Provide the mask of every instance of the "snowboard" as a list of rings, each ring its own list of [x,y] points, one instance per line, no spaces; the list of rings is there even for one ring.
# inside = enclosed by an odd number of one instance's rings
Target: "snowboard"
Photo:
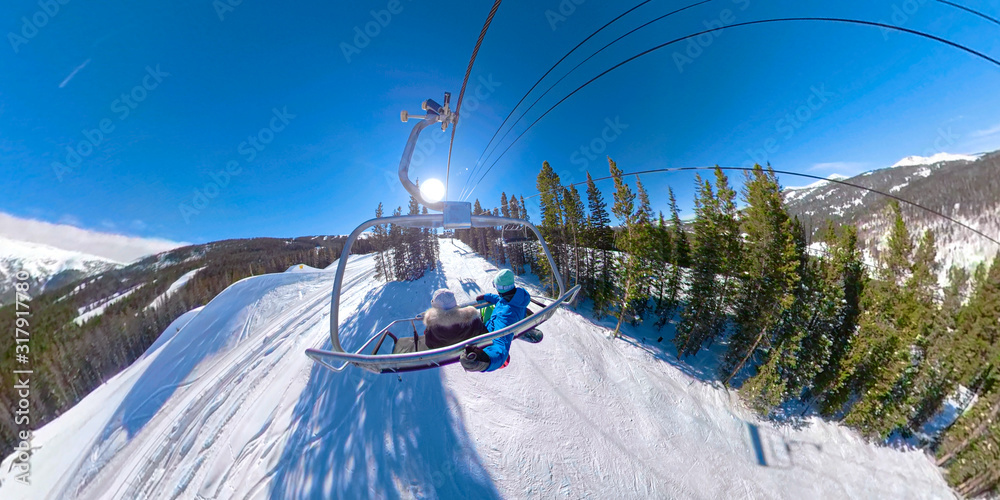
[[[532,328],[519,334],[513,338],[518,339],[531,343],[538,343],[542,341],[544,336],[542,332],[536,328]]]

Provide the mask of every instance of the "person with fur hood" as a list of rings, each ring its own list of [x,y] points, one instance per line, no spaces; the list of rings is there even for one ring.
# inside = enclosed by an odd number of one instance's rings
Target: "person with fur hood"
[[[458,307],[454,294],[449,289],[439,289],[432,294],[432,307],[426,311],[423,316],[425,342],[428,348],[433,349],[448,346],[488,332],[475,306]]]

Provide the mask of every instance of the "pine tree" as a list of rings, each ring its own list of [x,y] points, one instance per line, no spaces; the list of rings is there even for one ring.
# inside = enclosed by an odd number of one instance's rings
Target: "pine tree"
[[[809,254],[806,233],[799,219],[795,217],[791,224],[796,249],[798,282],[794,288],[794,302],[785,310],[773,336],[780,345],[780,360],[778,364],[785,392],[784,398],[799,396],[829,362],[832,349],[831,335],[836,321],[836,314],[842,301],[842,296],[832,258],[825,256],[814,257]],[[831,223],[825,233],[825,243],[832,248],[836,237]]]
[[[593,300],[594,315],[599,318],[607,314],[612,294],[612,284],[610,251],[613,245],[613,234],[610,224],[610,218],[602,192],[598,189],[589,172],[587,176],[588,219],[587,228],[587,246],[591,251],[591,255],[588,259],[587,286],[583,293]]]
[[[674,255],[676,264],[682,267],[690,267],[691,263],[690,260],[691,250],[687,235],[679,215],[679,211],[672,188],[668,188],[670,207],[672,230],[672,239],[675,243]]]
[[[757,164],[752,173],[747,174],[743,195],[746,204],[741,221],[745,239],[742,262],[745,278],[737,282],[735,331],[732,336],[721,368],[725,385],[760,348],[765,352],[765,364],[770,361],[789,339],[772,336],[783,312],[791,307],[794,299],[793,291],[799,280],[797,272],[800,260],[792,234],[790,219],[783,208],[780,187],[773,171],[765,171]],[[779,383],[749,384],[746,391],[772,405],[784,395],[784,385]],[[766,369],[754,378],[763,382]],[[769,366],[781,366],[783,360],[776,360]]]
[[[908,380],[903,372],[912,366],[911,352],[918,333],[904,313],[914,295],[906,291],[905,284],[911,273],[913,244],[897,203],[893,202],[890,206],[893,221],[887,244],[887,252],[881,257],[877,280],[866,287],[858,334],[854,337],[839,386],[825,402],[824,412],[835,413],[853,393],[861,397],[849,410],[845,421],[869,436],[885,436],[891,430],[905,422],[898,410],[905,402],[908,390]]]
[[[699,190],[695,198],[695,218],[692,224],[693,228],[694,246],[691,265],[691,278],[687,290],[687,300],[673,340],[679,356],[688,356],[696,354],[707,340],[715,335],[715,318],[718,308],[718,292],[716,279],[721,269],[720,261],[719,236],[715,214],[719,209],[711,184],[696,174],[696,184]]]
[[[690,250],[685,232],[679,215],[679,211],[672,188],[668,188],[670,204],[671,223],[669,229],[663,228],[666,233],[662,238],[664,245],[668,245],[667,263],[665,277],[665,285],[662,290],[663,300],[656,310],[658,318],[656,324],[657,328],[664,326],[672,317],[679,305],[680,292],[683,285],[683,274],[682,267],[690,266]]]
[[[640,226],[635,209],[635,196],[629,186],[623,179],[622,171],[618,168],[615,162],[609,158],[609,169],[615,184],[614,202],[612,212],[622,225],[615,238],[615,245],[619,251],[615,269],[617,276],[621,283],[620,290],[621,297],[616,314],[618,321],[612,335],[617,338],[623,321],[627,318],[632,322],[636,317],[630,306],[635,298],[640,295],[643,284],[643,267],[640,254],[643,244]]]
[[[563,199],[565,226],[567,239],[566,243],[570,249],[570,258],[567,266],[571,272],[564,275],[568,288],[574,286],[581,281],[581,255],[584,236],[584,211],[579,192],[575,187],[563,189]]]
[[[631,252],[635,255],[638,267],[635,271],[637,277],[630,305],[632,316],[631,324],[635,325],[640,322],[647,314],[649,307],[649,300],[651,295],[650,278],[652,261],[654,256],[654,229],[652,223],[652,210],[648,195],[639,177],[636,175],[636,196],[639,201],[634,218],[635,227],[632,232]]]
[[[508,252],[512,269],[515,274],[523,274],[525,270],[524,242],[519,242],[510,244]],[[511,218],[517,219],[521,219],[521,210],[516,197],[512,195],[509,200],[509,214]],[[512,226],[518,234],[522,234],[523,228],[516,226]]]
[[[657,319],[654,325],[660,329],[667,321],[667,317],[672,311],[672,303],[668,295],[668,283],[672,268],[673,243],[671,239],[671,233],[662,210],[658,215],[657,223],[653,230],[653,258],[654,264],[651,270],[653,295],[655,299],[655,306],[654,313]]]
[[[838,290],[832,300],[840,298],[833,322],[830,327],[829,347],[830,351],[825,364],[812,380],[810,391],[815,397],[826,398],[828,392],[841,377],[843,372],[843,361],[847,353],[856,330],[861,311],[861,299],[868,280],[868,274],[863,262],[863,256],[858,244],[857,229],[853,226],[845,226],[837,236],[831,235],[827,240],[833,243],[830,264],[823,276],[829,287],[834,287]]]
[[[408,280],[407,253],[404,237],[403,227],[392,223],[389,227],[389,245],[392,250],[392,274],[396,280]],[[402,208],[397,206],[392,215],[397,216],[402,215]]]
[[[376,249],[375,258],[375,264],[376,270],[375,279],[381,279],[388,282],[393,280],[386,252],[386,246],[388,234],[386,226],[382,224],[377,224],[372,229],[374,244]],[[383,218],[383,205],[380,201],[375,213],[376,218]]]
[[[725,330],[727,316],[732,312],[732,308],[735,302],[736,288],[738,284],[738,277],[742,271],[741,255],[742,257],[740,225],[736,203],[736,192],[729,186],[728,177],[717,165],[714,171],[716,180],[716,194],[718,211],[713,214],[716,219],[716,225],[720,239],[719,244],[720,269],[722,282],[717,308],[715,312],[713,334],[709,339],[710,343],[720,336]]]
[[[558,176],[546,160],[543,165],[537,177],[536,186],[539,192],[541,219],[539,230],[547,243],[558,270],[562,272],[566,271],[563,231],[564,224],[563,205],[563,190]],[[549,268],[548,261],[539,248],[538,260],[539,264],[537,274],[546,288],[553,289],[555,285],[553,270]]]
[[[425,248],[425,234],[418,228],[404,228],[407,262],[407,280],[414,280],[422,277],[426,268],[424,265],[427,252]],[[408,206],[408,215],[418,215],[420,212],[420,206],[415,198],[411,194]],[[419,189],[419,181],[417,185]]]
[[[538,268],[538,262],[535,256],[535,252],[530,249],[534,244],[524,244],[524,254],[526,265],[535,276],[540,276],[540,271]],[[530,216],[527,210],[524,198],[522,194],[519,198],[520,200],[520,208],[521,218],[531,223]]]

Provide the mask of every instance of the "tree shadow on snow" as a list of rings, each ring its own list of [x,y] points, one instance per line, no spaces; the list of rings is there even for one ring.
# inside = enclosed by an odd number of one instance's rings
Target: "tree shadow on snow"
[[[648,318],[641,324],[634,326],[624,321],[620,330],[620,339],[650,353],[655,357],[672,365],[690,377],[714,386],[721,386],[722,381],[719,376],[718,371],[728,344],[728,339],[720,339],[711,345],[707,345],[694,356],[679,357],[673,342],[676,331],[676,313],[673,320],[658,330],[653,324],[655,320]],[[618,322],[616,318],[609,316],[598,319],[594,318],[592,301],[582,299],[576,311],[593,324],[613,331]],[[734,378],[733,382],[743,379],[742,371]]]
[[[317,364],[312,369],[309,380],[294,410],[289,437],[276,464],[269,494],[271,498],[500,498],[467,433],[454,398],[443,385],[440,370],[434,369],[400,374],[374,374],[352,366],[339,373],[328,370]],[[391,283],[366,293],[359,312],[346,318],[341,327],[342,343],[346,350],[356,349],[369,337],[394,319],[413,317],[428,307],[431,291],[446,285],[443,274],[435,271],[412,283]]]

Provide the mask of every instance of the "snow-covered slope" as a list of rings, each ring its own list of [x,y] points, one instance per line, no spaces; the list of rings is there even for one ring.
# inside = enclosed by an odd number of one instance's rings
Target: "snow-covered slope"
[[[919,451],[904,452],[866,444],[858,435],[836,425],[810,419],[793,429],[758,421],[729,392],[710,383],[697,364],[685,366],[655,344],[607,339],[607,329],[565,309],[544,325],[545,340],[539,344],[513,343],[510,366],[491,374],[465,373],[459,365],[400,375],[375,375],[352,367],[338,374],[313,364],[302,352],[306,347],[328,346],[331,272],[285,272],[249,278],[232,285],[202,309],[172,324],[142,358],[34,435],[30,487],[12,480],[12,455],[0,465],[0,499],[151,498],[948,498],[952,496],[935,465]],[[343,344],[352,349],[392,319],[411,317],[426,308],[432,289],[448,286],[462,301],[487,290],[494,268],[459,242],[441,241],[441,269],[413,283],[380,284],[372,278],[374,266],[371,256],[351,257],[341,305]]]
[[[894,168],[903,166],[930,165],[943,162],[962,161],[972,162],[978,160],[977,156],[966,155],[962,154],[953,154],[941,152],[932,155],[928,157],[918,156],[909,156],[904,158],[893,165],[889,168]]]
[[[155,299],[145,308],[148,309],[162,306],[167,300],[172,295],[182,288],[199,272],[206,267],[203,266],[188,272],[183,275],[170,285],[166,291]]]
[[[57,248],[47,245],[14,240],[0,237],[0,297],[7,297],[9,291],[15,282],[15,277],[21,272],[26,273],[34,291],[47,285],[56,277],[52,285],[62,285],[69,280],[106,271],[120,266],[120,263],[101,257],[84,253]]]

